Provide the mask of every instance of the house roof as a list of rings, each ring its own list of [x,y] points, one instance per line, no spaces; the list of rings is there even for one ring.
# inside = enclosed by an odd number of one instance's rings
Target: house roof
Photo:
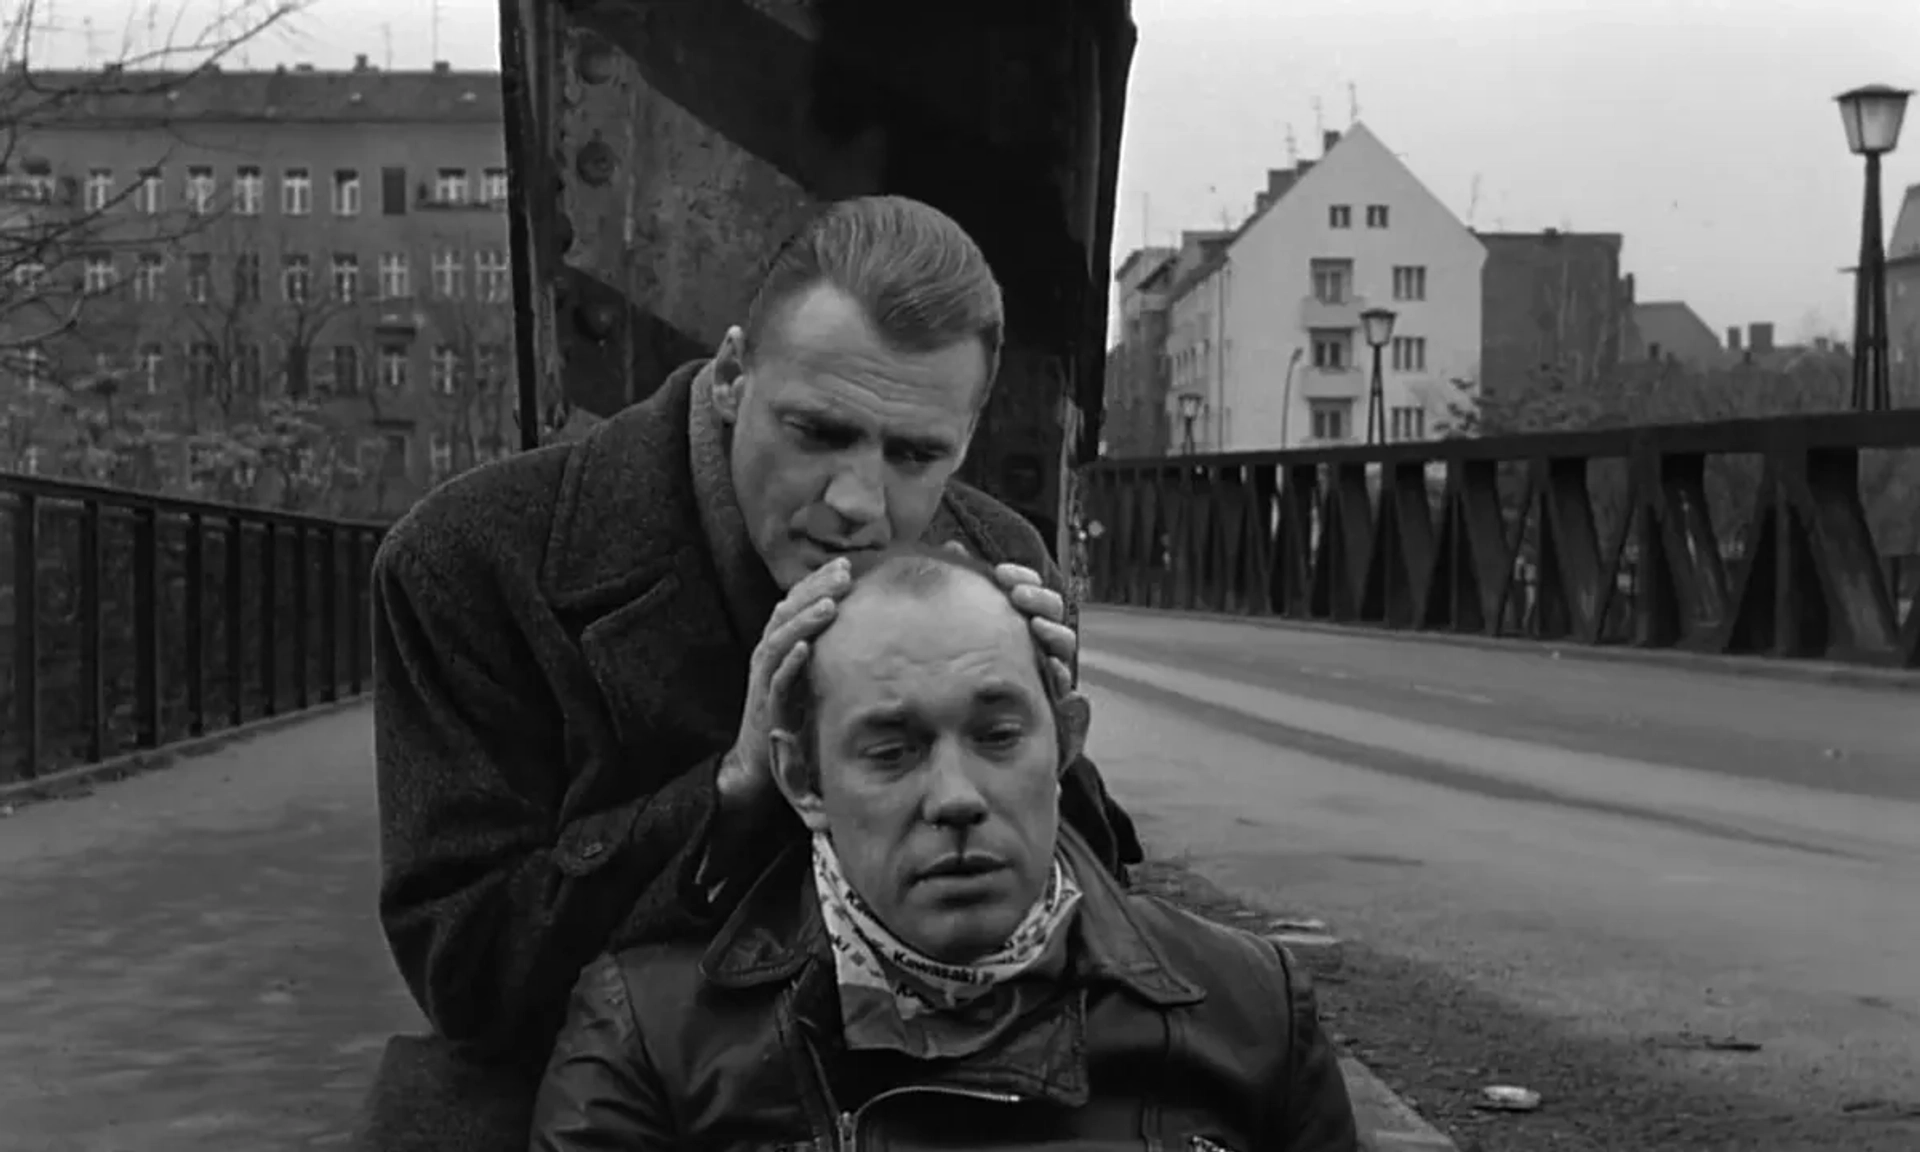
[[[1148,261],[1158,262],[1158,266],[1141,276],[1143,282],[1159,271],[1179,253],[1177,249],[1161,246],[1152,246],[1135,249],[1130,253],[1114,272],[1115,281],[1124,281],[1135,266]]]
[[[210,69],[189,73],[129,70],[13,72],[4,79],[10,90],[10,111],[26,129],[97,127],[184,121],[373,123],[377,122],[496,123],[504,119],[500,73],[443,69],[428,71],[386,71],[370,68],[328,71],[281,68],[267,71],[230,71]]]

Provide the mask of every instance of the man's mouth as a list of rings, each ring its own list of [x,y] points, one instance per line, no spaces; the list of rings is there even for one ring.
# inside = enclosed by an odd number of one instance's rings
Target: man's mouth
[[[950,856],[937,861],[922,872],[922,879],[968,879],[988,875],[1008,868],[1007,862],[1000,857],[985,853],[965,853]]]

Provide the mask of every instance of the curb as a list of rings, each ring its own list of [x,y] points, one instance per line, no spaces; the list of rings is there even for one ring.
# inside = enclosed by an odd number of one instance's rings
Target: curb
[[[1403,1098],[1398,1095],[1357,1059],[1342,1054],[1339,1061],[1357,1115],[1375,1118],[1377,1122],[1360,1130],[1360,1147],[1368,1152],[1459,1152],[1454,1141],[1427,1121]]]
[[[1896,691],[1920,691],[1920,670],[1843,664],[1827,661],[1725,655],[1670,648],[1659,649],[1612,645],[1563,644],[1520,637],[1493,637],[1480,634],[1394,629],[1363,623],[1342,624],[1268,616],[1249,616],[1220,612],[1087,603],[1081,609],[1083,633],[1086,617],[1106,613],[1154,618],[1172,617],[1307,632],[1500,651],[1554,660],[1567,658],[1590,661],[1673,667],[1734,676]]]
[[[58,798],[62,794],[165,768],[180,759],[203,755],[230,744],[269,734],[296,724],[357,706],[370,699],[370,693],[364,692],[259,719],[200,736],[176,741],[155,749],[144,749],[121,754],[94,764],[80,765],[28,780],[0,784],[0,805],[9,808]]]

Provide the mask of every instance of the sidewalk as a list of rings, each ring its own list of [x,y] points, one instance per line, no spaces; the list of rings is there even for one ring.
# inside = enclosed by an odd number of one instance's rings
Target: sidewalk
[[[0,1012],[0,1127],[5,1148],[48,1152],[257,1152],[344,1147],[355,1110],[387,1036],[421,1028],[420,1018],[394,973],[372,917],[377,861],[367,711],[351,707],[68,799],[27,805],[0,819]],[[1389,1152],[1450,1148],[1365,1070],[1350,1063],[1349,1080],[1373,1149]]]

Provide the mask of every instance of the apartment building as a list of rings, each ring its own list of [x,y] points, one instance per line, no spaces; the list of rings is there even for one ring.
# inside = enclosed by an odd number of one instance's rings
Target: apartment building
[[[365,475],[351,510],[379,514],[402,509],[437,479],[508,449],[512,438],[512,331],[502,107],[497,73],[452,71],[385,72],[360,59],[353,70],[215,71],[180,79],[139,73],[39,74],[39,86],[84,93],[56,114],[23,125],[4,177],[8,204],[31,210],[43,228],[70,222],[46,257],[13,270],[15,292],[38,277],[77,288],[72,330],[30,348],[15,375],[91,373],[113,377],[120,395],[163,409],[187,431],[218,420],[224,407],[278,394],[317,400]]]
[[[1325,133],[1321,158],[1271,172],[1248,220],[1210,251],[1174,291],[1168,344],[1174,375],[1172,404],[1199,413],[1195,441],[1201,450],[1256,450],[1363,441],[1372,361],[1360,314],[1378,306],[1396,315],[1392,340],[1381,348],[1386,437],[1399,442],[1437,436],[1480,368],[1483,245],[1369,129],[1358,123],[1344,133]]]
[[[1167,401],[1169,383],[1166,345],[1168,330],[1168,289],[1177,251],[1164,247],[1144,247],[1129,254],[1115,274],[1118,291],[1119,341],[1109,350],[1103,399],[1102,454],[1111,457],[1140,457],[1165,455],[1170,446]]]

